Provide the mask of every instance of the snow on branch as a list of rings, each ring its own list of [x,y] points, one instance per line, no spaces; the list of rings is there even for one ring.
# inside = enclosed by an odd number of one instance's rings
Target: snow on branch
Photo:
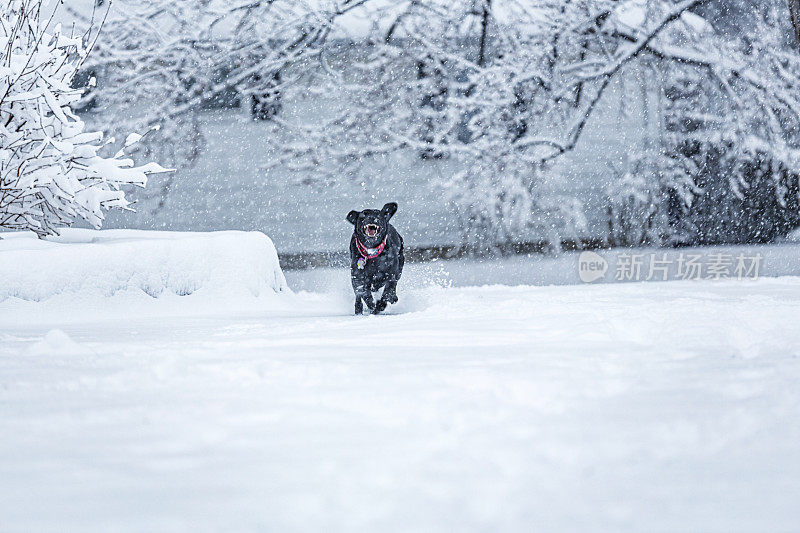
[[[575,148],[588,122],[614,76],[621,71],[624,66],[644,52],[653,40],[671,23],[688,11],[708,1],[709,0],[684,0],[671,7],[634,42],[629,45],[623,46],[600,68],[596,68],[592,65],[585,71],[578,65],[571,65],[567,70],[575,73],[577,78],[572,83],[577,83],[600,80],[600,85],[594,92],[592,96],[575,114],[575,118],[568,130],[565,140],[561,142],[553,141],[546,143],[539,141],[535,144],[546,144],[555,148],[555,152],[549,156],[545,160],[551,159]],[[522,140],[526,145],[531,142]]]
[[[465,227],[492,241],[524,238],[535,225],[554,233],[575,230],[582,220],[570,199],[553,199],[542,185],[558,158],[575,149],[614,81],[630,74],[661,69],[659,74],[685,81],[714,101],[696,120],[718,124],[719,137],[742,151],[765,150],[788,165],[796,156],[792,131],[800,131],[800,70],[796,54],[790,56],[768,38],[768,30],[747,38],[749,49],[738,39],[722,35],[695,13],[707,0],[546,0],[538,3],[521,0],[413,0],[407,3],[378,0],[247,0],[198,2],[191,0],[118,1],[123,8],[108,19],[107,30],[84,68],[102,71],[104,80],[97,92],[106,106],[124,117],[116,123],[129,130],[164,123],[155,146],[188,151],[187,161],[199,155],[203,135],[197,119],[199,109],[250,104],[252,118],[265,121],[261,130],[271,160],[264,169],[283,169],[290,180],[317,185],[344,179],[363,180],[392,157],[417,158],[443,170],[437,184],[457,209]],[[698,79],[682,75],[687,68],[704,71]],[[280,112],[286,102],[291,112]]]
[[[32,230],[41,236],[57,233],[59,227],[70,225],[78,217],[99,228],[104,218],[104,211],[113,208],[129,209],[123,188],[128,186],[144,187],[150,174],[168,171],[154,163],[138,166],[122,152],[112,157],[101,156],[103,133],[85,131],[85,124],[72,111],[71,106],[80,99],[82,91],[71,88],[70,84],[79,65],[87,53],[82,37],[65,34],[60,23],[48,32],[53,17],[43,20],[44,0],[10,0],[8,8],[0,14],[0,152],[0,228]]]

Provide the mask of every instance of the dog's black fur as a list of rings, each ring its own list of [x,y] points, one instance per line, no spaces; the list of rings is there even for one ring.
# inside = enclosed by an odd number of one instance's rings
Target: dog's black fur
[[[347,221],[354,225],[354,232],[350,242],[351,280],[355,295],[355,314],[362,314],[364,302],[373,314],[377,314],[385,310],[388,304],[397,302],[396,285],[401,276],[404,264],[404,246],[403,239],[389,221],[398,209],[397,203],[392,202],[384,205],[381,210],[368,209],[360,212],[353,210],[346,217]],[[362,256],[357,247],[357,238],[365,248],[376,249],[386,237],[386,244],[381,254],[374,258],[366,259],[363,268],[359,268],[359,260]],[[370,236],[365,229],[369,225],[376,225],[379,229],[376,235]],[[383,286],[383,292],[379,300],[375,303],[372,293],[377,291]]]

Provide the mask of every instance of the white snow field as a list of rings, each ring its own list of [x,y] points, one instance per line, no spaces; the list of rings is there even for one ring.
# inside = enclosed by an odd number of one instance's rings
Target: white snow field
[[[589,285],[448,287],[447,268],[412,265],[400,286],[400,303],[386,316],[353,317],[346,270],[327,270],[326,292],[286,291],[266,237],[245,233],[192,235],[123,233],[110,240],[105,233],[96,244],[37,244],[4,234],[0,246],[2,300],[0,304],[0,532],[123,531],[677,531],[730,532],[797,531],[800,520],[800,278],[789,276],[755,280],[687,281]],[[96,265],[125,269],[133,262],[163,283],[161,292],[133,280],[108,293],[110,273],[79,263],[92,252]],[[10,276],[34,276],[40,267],[45,288],[9,296]],[[187,285],[156,276],[195,266],[191,295],[177,296]],[[290,274],[289,286],[322,285],[318,272]],[[51,274],[73,289],[53,296],[45,281]],[[67,265],[85,281],[65,282]],[[493,265],[501,281],[505,261]],[[781,257],[799,258],[785,245]]]

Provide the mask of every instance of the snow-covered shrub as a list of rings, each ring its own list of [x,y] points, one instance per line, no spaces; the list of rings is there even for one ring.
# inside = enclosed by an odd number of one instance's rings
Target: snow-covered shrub
[[[791,170],[765,150],[742,151],[732,138],[721,143],[709,142],[698,143],[689,151],[676,151],[671,154],[674,159],[687,161],[697,169],[691,176],[695,190],[689,201],[672,200],[669,215],[670,224],[664,233],[671,244],[688,244],[693,245],[735,243],[758,243],[769,242],[786,235],[800,224],[800,201],[797,172]]]
[[[699,170],[686,168],[683,162],[665,155],[661,147],[633,153],[627,163],[627,169],[621,172],[611,167],[617,178],[607,187],[607,221],[608,225],[607,242],[613,246],[656,246],[677,244],[676,236],[680,231],[683,215],[693,204],[696,195],[701,191],[693,177]]]
[[[42,0],[6,0],[0,13],[0,227],[31,230],[41,237],[56,233],[58,227],[67,226],[80,217],[96,228],[101,226],[107,208],[129,208],[122,187],[131,185],[145,187],[148,174],[166,171],[155,163],[137,167],[122,151],[111,157],[100,156],[103,133],[86,131],[84,123],[70,108],[81,98],[81,90],[73,89],[71,83],[89,48],[83,40],[88,36],[73,36],[64,31],[60,24],[48,29],[53,18],[46,11],[47,3]],[[126,148],[142,137],[132,133],[126,140]]]
[[[669,231],[664,234],[670,243],[707,244],[765,242],[786,234],[800,222],[798,208],[798,177],[795,170],[800,162],[800,81],[800,62],[794,53],[767,39],[765,30],[759,40],[729,39],[730,56],[739,59],[737,71],[729,77],[709,76],[706,67],[675,65],[668,70],[665,113],[664,162],[692,183],[691,194],[682,197],[672,195]]]
[[[607,190],[608,243],[613,246],[640,246],[661,244],[661,228],[658,221],[663,220],[664,208],[662,199],[663,193],[658,173],[647,156],[643,156],[629,162],[629,170],[620,174]]]
[[[800,181],[797,172],[790,170],[764,150],[743,153],[731,138],[721,144],[709,141],[676,147],[666,155],[658,154],[650,158],[639,157],[630,164],[630,170],[608,188],[608,242],[614,246],[723,244],[730,243],[765,243],[787,235],[800,225]]]

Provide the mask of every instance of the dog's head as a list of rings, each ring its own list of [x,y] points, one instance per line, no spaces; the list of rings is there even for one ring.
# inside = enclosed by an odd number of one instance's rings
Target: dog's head
[[[363,211],[350,211],[346,217],[347,221],[355,226],[355,233],[359,241],[367,248],[375,248],[383,241],[387,234],[390,219],[395,213],[398,207],[397,203],[391,202],[384,205],[381,210],[368,209]]]

